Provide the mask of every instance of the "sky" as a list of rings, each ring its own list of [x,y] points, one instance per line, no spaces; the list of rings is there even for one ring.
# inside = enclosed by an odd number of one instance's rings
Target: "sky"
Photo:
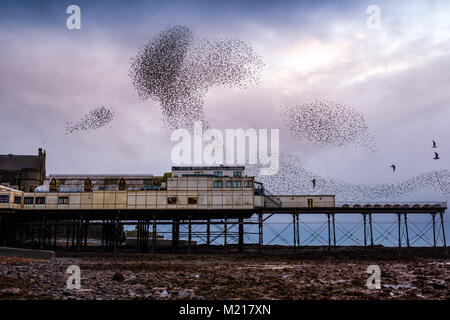
[[[304,168],[318,175],[343,180],[354,184],[395,183],[423,173],[438,169],[450,169],[450,129],[449,86],[450,80],[450,2],[444,1],[192,1],[0,1],[0,154],[36,154],[39,146],[47,150],[47,174],[96,174],[160,174],[170,171],[171,161],[170,153],[175,143],[170,140],[171,131],[164,128],[158,102],[139,98],[128,74],[131,60],[146,43],[160,32],[171,26],[182,25],[192,30],[196,37],[207,39],[239,39],[249,44],[265,62],[259,83],[246,89],[218,87],[211,88],[205,96],[204,109],[207,121],[214,129],[255,128],[280,129],[280,151],[299,157]],[[284,108],[315,99],[332,100],[350,106],[363,115],[376,143],[377,153],[359,147],[339,148],[319,148],[290,134],[280,115]],[[76,122],[96,106],[106,106],[115,112],[114,120],[105,127],[90,132],[80,131],[64,136],[66,121]],[[81,10],[81,30],[69,30],[66,26],[67,6],[77,4]],[[366,22],[370,15],[366,11],[369,4],[380,7],[380,29],[369,29]],[[425,190],[412,196],[425,200],[442,200],[442,196]],[[431,140],[438,142],[441,161],[432,161]],[[394,175],[389,166],[395,163],[397,167]]]

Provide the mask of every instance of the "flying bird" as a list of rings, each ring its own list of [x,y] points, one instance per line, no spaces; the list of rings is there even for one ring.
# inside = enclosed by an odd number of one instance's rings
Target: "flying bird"
[[[394,164],[389,167],[392,167],[394,173],[395,169],[396,171],[396,167]]]
[[[435,141],[433,139],[432,144],[433,144],[432,148],[437,148],[437,145]]]
[[[440,155],[436,152],[434,152],[435,156],[433,159],[436,160],[440,159],[439,156]]]
[[[315,188],[316,183],[316,179],[312,179],[311,182],[312,180],[313,188]]]

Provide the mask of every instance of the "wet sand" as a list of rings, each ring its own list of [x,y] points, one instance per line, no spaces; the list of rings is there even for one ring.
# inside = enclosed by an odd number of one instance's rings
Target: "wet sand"
[[[0,299],[87,299],[91,300],[128,299],[448,299],[448,285],[450,278],[450,261],[442,250],[423,249],[399,250],[382,248],[367,250],[345,248],[331,251],[323,248],[311,248],[298,250],[273,248],[260,253],[209,253],[181,254],[159,253],[155,254],[133,253],[90,253],[58,252],[56,259],[46,260],[28,259],[0,256]],[[69,265],[78,265],[81,270],[81,289],[66,289],[66,282],[69,275],[65,272]],[[368,265],[378,265],[381,270],[381,289],[367,289],[366,282],[370,275],[366,272]]]

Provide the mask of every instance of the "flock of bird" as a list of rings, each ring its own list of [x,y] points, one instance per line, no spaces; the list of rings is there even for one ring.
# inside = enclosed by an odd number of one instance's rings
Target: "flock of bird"
[[[376,149],[373,136],[369,133],[367,124],[364,118],[358,111],[351,107],[334,101],[324,100],[315,100],[297,105],[288,107],[283,110],[281,114],[285,124],[293,136],[319,147],[345,147],[349,146],[358,147],[363,147],[372,151]]]
[[[306,194],[313,194],[324,195],[331,194],[335,195],[337,201],[376,201],[390,199],[394,200],[405,195],[410,194],[425,189],[430,190],[446,197],[450,197],[450,170],[445,169],[433,170],[407,179],[397,183],[369,184],[353,184],[342,180],[329,177],[323,177],[309,171],[304,168],[299,158],[287,153],[280,153],[280,157],[279,172],[271,176],[260,175],[259,171],[262,166],[257,164],[246,164],[246,168],[247,174],[256,176],[258,181],[264,183],[266,189],[275,194],[298,194],[300,190]]]
[[[195,120],[206,124],[203,108],[203,100],[210,87],[219,86],[238,87],[244,89],[258,82],[262,68],[264,64],[261,57],[257,55],[249,45],[238,39],[197,39],[191,30],[182,26],[173,26],[161,32],[144,46],[132,60],[129,71],[129,75],[141,99],[152,98],[160,103],[163,115],[164,124],[170,129],[181,128],[191,128]],[[114,113],[103,106],[92,110],[79,121],[75,123],[66,121],[65,130],[66,137],[74,132],[81,130],[85,131],[94,130],[104,126],[113,120]]]
[[[162,110],[164,123],[169,129],[184,128],[190,128],[196,120],[206,123],[203,108],[204,98],[211,86],[223,86],[245,88],[258,82],[263,64],[261,57],[256,54],[250,46],[240,40],[234,39],[197,39],[191,30],[183,26],[173,26],[161,32],[142,47],[132,61],[129,71],[129,75],[140,99],[151,98],[159,103]]]
[[[114,117],[114,112],[111,110],[103,106],[97,107],[92,110],[80,120],[74,124],[73,122],[66,121],[65,132],[66,137],[73,133],[73,132],[81,130],[86,131],[98,129],[106,125],[112,121]]]
[[[313,194],[334,194],[338,199],[347,201],[356,200],[369,200],[393,198],[424,189],[430,189],[447,197],[450,197],[450,171],[444,169],[431,171],[408,179],[399,183],[376,184],[368,185],[358,185],[331,178],[321,177],[310,172],[303,168],[300,159],[284,152],[280,156],[280,170],[275,176],[257,176],[261,166],[247,164],[248,169],[262,182],[271,187],[270,191],[280,194],[289,194],[298,193],[298,190],[303,190]],[[282,116],[292,135],[315,145],[323,147],[344,147],[348,146],[359,147],[365,147],[371,151],[375,151],[374,137],[368,132],[368,128],[362,115],[352,108],[332,101],[320,100],[310,102],[287,108],[283,111]],[[437,143],[433,139],[431,148],[437,148]],[[434,152],[434,160],[440,159],[439,154]],[[397,166],[393,163],[390,167],[395,171]]]

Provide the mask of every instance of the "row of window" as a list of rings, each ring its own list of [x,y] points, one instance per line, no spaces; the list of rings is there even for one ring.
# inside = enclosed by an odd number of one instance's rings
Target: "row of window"
[[[188,197],[188,204],[193,205],[197,204],[198,202],[198,198],[196,197]],[[167,200],[167,204],[177,204],[177,197],[168,197]]]
[[[234,177],[242,177],[242,171],[234,171],[233,174]],[[214,176],[223,176],[223,172],[221,171],[214,171]],[[201,175],[204,173],[201,171],[194,171],[194,175]]]
[[[9,195],[0,195],[0,203],[9,203]],[[14,203],[17,204],[21,204],[21,197],[19,196],[15,196],[14,199]]]
[[[45,204],[46,197],[24,197],[24,204]],[[69,204],[69,197],[65,196],[60,196],[62,197],[58,197],[58,204]],[[199,198],[195,197],[188,197],[188,204],[193,205],[197,204]],[[9,203],[9,195],[0,195],[0,203]],[[167,204],[177,204],[177,197],[167,197]],[[21,204],[21,196],[14,196],[14,204]],[[313,207],[313,199],[307,199],[307,207]],[[240,181],[233,181],[233,187],[240,188]],[[218,183],[220,182],[220,186],[216,186],[218,188],[222,187],[222,181],[214,181]],[[245,181],[244,184],[248,182],[251,186],[252,181]],[[238,183],[238,186],[234,186],[234,183]],[[228,182],[232,183],[231,181],[227,181],[227,186],[228,188]]]
[[[24,204],[45,204],[46,200],[45,202],[46,198],[44,197],[24,197]]]
[[[226,181],[225,185],[227,189],[228,188],[241,188],[241,181]],[[213,182],[213,187],[216,188],[222,188],[223,186],[223,185],[222,181],[218,180]],[[250,188],[253,186],[253,182],[251,181],[244,181],[244,188]]]
[[[24,204],[28,205],[33,204],[45,204],[46,202],[46,198],[44,197],[24,197]],[[61,196],[63,197],[58,197],[58,204],[68,204],[69,202],[69,197],[65,196]],[[20,202],[19,203],[20,205]]]
[[[58,184],[55,178],[52,178],[52,179],[49,184],[49,191],[52,192],[57,192],[58,188]],[[92,181],[89,178],[85,180],[84,185],[84,191],[87,192],[92,191],[93,185]],[[121,178],[118,183],[118,190],[122,191],[127,189],[126,188],[126,182],[124,178]],[[155,179],[153,183],[158,183],[159,185],[159,180]]]
[[[45,204],[45,197],[24,197],[24,204]],[[58,204],[69,204],[69,197],[58,197]],[[188,204],[193,205],[197,204],[199,198],[195,197],[188,197]],[[177,197],[168,197],[167,199],[167,203],[170,204],[177,204]],[[0,203],[8,203],[9,201],[9,196],[5,195],[7,196],[0,196]],[[14,199],[19,198],[19,202],[18,202],[20,205],[20,197],[14,197],[16,198]]]

